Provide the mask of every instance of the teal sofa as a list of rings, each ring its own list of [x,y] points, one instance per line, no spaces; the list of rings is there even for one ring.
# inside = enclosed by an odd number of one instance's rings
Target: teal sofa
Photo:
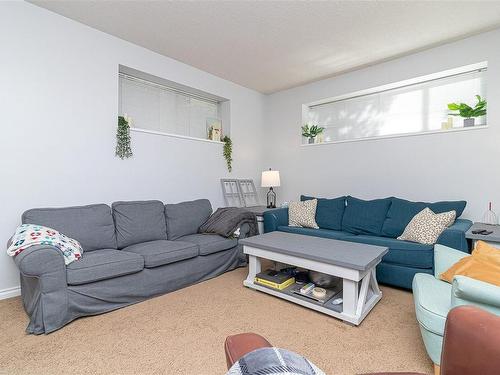
[[[348,195],[331,199],[319,198],[316,214],[316,219],[319,229],[288,227],[288,208],[282,208],[268,211],[264,213],[264,232],[280,231],[389,247],[389,251],[383,258],[381,263],[377,267],[377,278],[379,282],[389,285],[411,289],[414,276],[418,273],[434,274],[434,245],[426,245],[396,239],[401,235],[413,216],[426,207],[437,213],[455,210],[459,218],[466,206],[466,201],[446,201],[433,203],[421,202],[414,202],[394,197],[370,200],[363,200]],[[468,252],[468,243],[465,237],[465,233],[473,223],[464,219],[457,219],[454,224],[445,230],[438,239],[437,243],[457,249],[463,252]],[[315,198],[301,195],[302,201]]]
[[[448,269],[459,260],[469,255],[457,250],[441,245],[436,245],[434,254],[435,260],[435,270],[433,275],[422,273],[416,274],[413,283],[413,293],[417,318],[425,346],[429,356],[436,365],[440,365],[441,354],[445,324],[448,313],[452,308],[463,305],[473,305],[500,316],[500,287],[463,276],[455,276],[452,284],[440,280],[439,275]]]

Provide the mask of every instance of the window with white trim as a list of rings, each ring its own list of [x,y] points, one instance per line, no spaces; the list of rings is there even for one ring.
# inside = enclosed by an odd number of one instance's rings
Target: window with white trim
[[[473,107],[477,103],[476,94],[486,99],[486,83],[487,63],[480,63],[448,71],[382,86],[308,104],[303,106],[303,122],[325,128],[320,137],[320,141],[329,142],[356,140],[371,138],[386,137],[443,131],[464,126],[463,118],[453,116],[448,126],[443,123],[448,121],[450,112],[447,107],[448,103],[461,102],[466,103]],[[475,126],[486,125],[486,116],[475,118]],[[303,138],[303,143],[307,143],[307,139]]]
[[[210,123],[223,123],[223,133],[229,135],[229,125],[227,121],[221,121],[225,111],[221,108],[225,104],[221,98],[195,90],[158,78],[152,76],[145,78],[127,73],[119,72],[119,114],[131,117],[133,130],[142,130],[157,134],[170,135],[190,138],[207,140]]]

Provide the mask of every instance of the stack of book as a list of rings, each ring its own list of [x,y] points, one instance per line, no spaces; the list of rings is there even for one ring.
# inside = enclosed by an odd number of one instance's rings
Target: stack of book
[[[282,290],[295,283],[295,278],[285,273],[269,269],[265,271],[258,273],[255,278],[255,282],[262,285],[275,289]]]

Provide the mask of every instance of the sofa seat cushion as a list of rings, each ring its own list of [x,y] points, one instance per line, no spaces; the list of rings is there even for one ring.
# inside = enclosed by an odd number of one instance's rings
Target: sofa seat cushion
[[[297,227],[284,226],[280,226],[276,229],[279,231],[298,234],[307,235],[326,238],[335,239],[353,238],[357,236],[350,233],[346,232],[324,229],[303,228]]]
[[[112,205],[113,214],[116,226],[116,232],[118,248],[121,249],[131,245],[150,241],[167,239],[166,227],[166,223],[163,203],[156,200],[148,201],[126,201],[114,202]]]
[[[300,200],[303,201],[315,199],[318,201],[316,211],[315,218],[316,222],[320,228],[324,229],[328,229],[340,231],[342,224],[342,218],[344,213],[345,207],[345,201],[346,197],[342,196],[337,198],[330,199],[324,198],[316,198],[308,196],[301,195]]]
[[[179,238],[180,241],[192,243],[198,245],[200,255],[207,255],[221,251],[230,249],[238,245],[238,241],[234,238],[225,238],[219,235],[213,234],[192,234]]]
[[[432,203],[422,202],[413,202],[406,200],[393,197],[391,200],[392,202],[382,228],[382,235],[395,238],[401,235],[406,227],[415,215],[422,211],[426,207],[430,208],[433,212],[437,214],[454,210],[456,213],[456,218],[460,217],[466,206],[466,201],[444,201]]]
[[[85,252],[81,259],[72,263],[67,266],[67,283],[70,285],[76,285],[89,283],[134,273],[139,272],[144,269],[144,259],[139,255],[118,250],[112,249],[102,249],[89,252]]]
[[[413,292],[417,319],[420,325],[425,329],[443,337],[446,319],[451,306],[451,285],[437,279],[432,275],[419,273],[415,275],[413,282]]]
[[[429,245],[383,237],[363,235],[359,235],[348,239],[353,242],[364,243],[372,245],[389,247],[389,252],[383,256],[383,261],[389,263],[417,268],[432,268],[434,263],[434,249],[433,245]]]
[[[146,268],[152,268],[192,258],[198,256],[198,246],[192,243],[181,241],[157,240],[133,245],[126,247],[121,251],[129,252],[141,255],[144,259],[144,264]]]
[[[342,230],[356,234],[380,235],[388,211],[391,204],[391,199],[389,198],[369,200],[364,200],[349,196],[346,198],[346,206],[342,220]]]

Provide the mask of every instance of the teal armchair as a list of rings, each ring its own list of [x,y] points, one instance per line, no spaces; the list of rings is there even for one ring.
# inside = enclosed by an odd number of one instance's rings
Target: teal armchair
[[[453,285],[439,279],[439,275],[461,259],[470,255],[452,248],[437,244],[434,249],[434,262],[435,270],[434,275],[420,273],[416,274],[413,280],[413,291],[416,314],[425,347],[430,358],[436,365],[440,366],[441,353],[445,323],[448,312],[454,307],[464,305],[473,305],[500,316],[500,287],[463,276],[456,276],[453,280]]]

